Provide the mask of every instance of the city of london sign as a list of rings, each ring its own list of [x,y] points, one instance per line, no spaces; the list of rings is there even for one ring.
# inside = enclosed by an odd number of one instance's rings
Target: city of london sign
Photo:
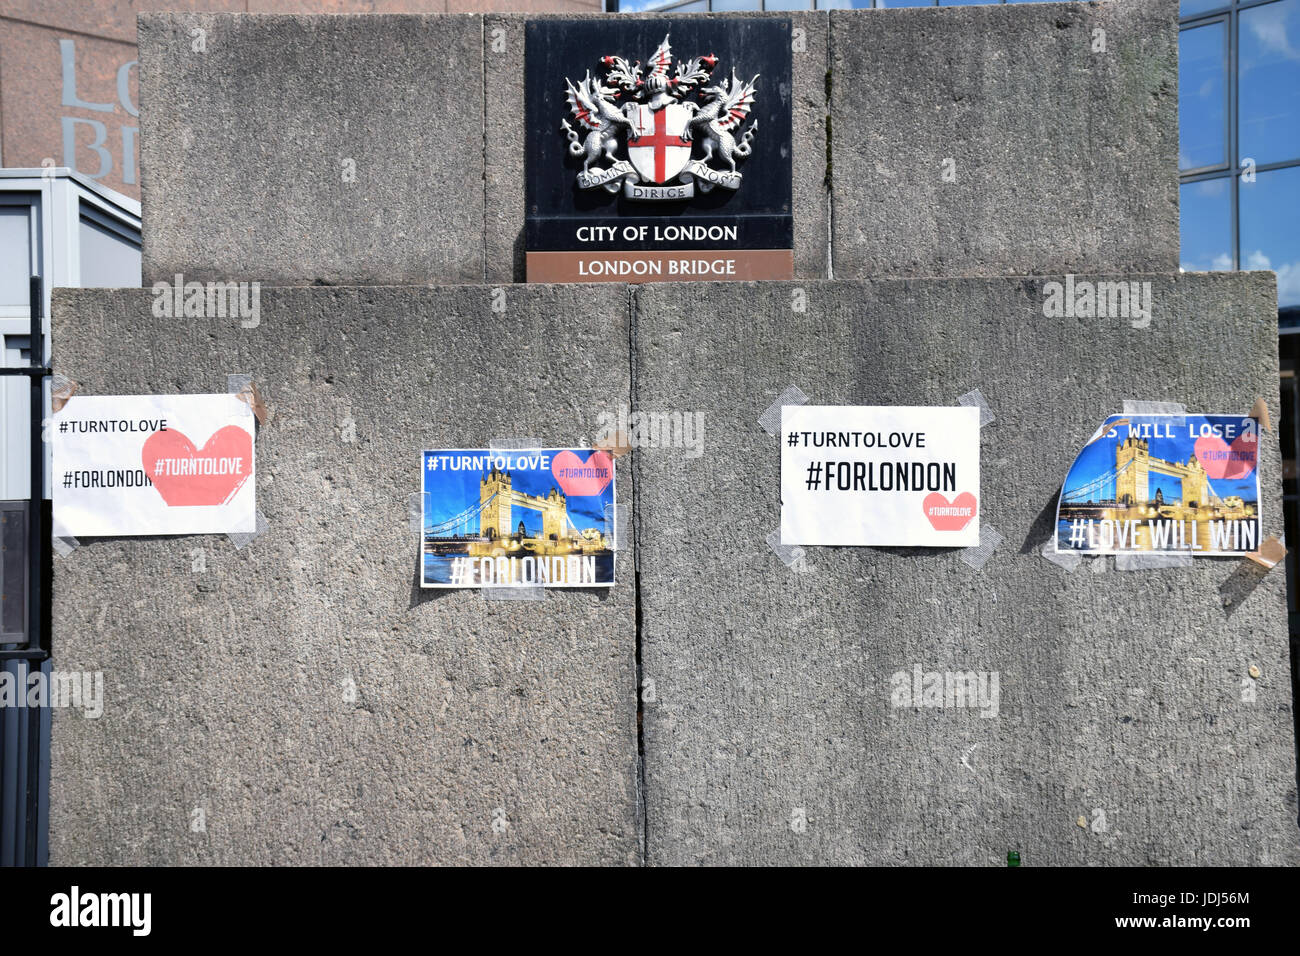
[[[604,188],[636,200],[664,200],[692,198],[697,183],[701,194],[718,187],[735,191],[743,178],[736,164],[752,155],[758,120],[747,120],[755,100],[758,77],[743,82],[733,69],[729,78],[713,78],[719,58],[712,54],[674,61],[667,34],[644,69],[640,61],[632,63],[617,55],[602,56],[595,76],[589,71],[579,83],[564,79],[572,122],[566,119],[561,122],[571,156],[584,158],[576,179],[580,189]]]
[[[628,282],[791,279],[794,271],[793,156],[802,149],[814,177],[824,143],[811,151],[794,140],[793,48],[804,41],[788,17],[619,17],[573,19],[539,18],[525,23],[525,194],[524,267],[529,282]],[[819,75],[803,82],[825,83]]]

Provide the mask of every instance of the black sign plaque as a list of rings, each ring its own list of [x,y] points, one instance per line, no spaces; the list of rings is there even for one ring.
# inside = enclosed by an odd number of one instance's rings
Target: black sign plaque
[[[774,17],[632,19],[608,18],[576,20],[546,19],[529,21],[526,31],[527,204],[526,255],[528,281],[550,282],[747,280],[793,278],[791,21]]]

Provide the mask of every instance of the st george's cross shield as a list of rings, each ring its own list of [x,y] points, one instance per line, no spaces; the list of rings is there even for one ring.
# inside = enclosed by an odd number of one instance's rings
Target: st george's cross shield
[[[679,174],[690,160],[692,150],[691,141],[685,137],[691,114],[682,104],[672,103],[662,108],[653,110],[647,105],[637,105],[631,114],[632,128],[628,138],[628,157],[632,165],[643,180],[658,184],[667,183]]]

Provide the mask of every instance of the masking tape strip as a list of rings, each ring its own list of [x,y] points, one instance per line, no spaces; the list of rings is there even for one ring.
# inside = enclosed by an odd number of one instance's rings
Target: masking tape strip
[[[1177,420],[1176,424],[1183,425],[1186,414],[1186,409],[1183,403],[1125,399],[1123,403],[1122,414],[1129,415],[1155,415],[1174,416]]]
[[[630,550],[631,533],[630,516],[630,508],[625,504],[612,504],[606,504],[604,514],[605,524],[604,533],[607,538],[614,542],[614,551],[625,551]]]
[[[795,385],[790,385],[781,394],[760,416],[758,422],[768,434],[775,437],[779,432],[781,425],[781,410],[783,406],[792,405],[803,405],[808,403],[809,397]]]
[[[1074,551],[1057,551],[1054,540],[1050,539],[1041,549],[1039,554],[1046,560],[1062,568],[1068,573],[1073,573],[1083,561],[1082,556]]]
[[[1105,437],[1107,437],[1120,427],[1132,424],[1129,418],[1120,418],[1110,423],[1108,427],[1100,428],[1094,436],[1086,443],[1089,445]]]
[[[51,407],[53,413],[58,413],[66,404],[79,388],[79,383],[57,372],[51,376]]]
[[[995,416],[988,405],[987,401],[979,388],[975,388],[957,398],[957,404],[964,406],[980,408],[980,419],[979,424],[981,428],[995,420]]]
[[[1288,551],[1283,541],[1275,536],[1271,536],[1262,543],[1257,551],[1247,553],[1244,558],[1266,569],[1271,569],[1283,560]]]
[[[1255,418],[1266,431],[1272,433],[1271,419],[1267,403],[1262,397],[1258,397],[1255,402],[1249,414],[1249,417]]]
[[[269,522],[259,508],[255,514],[256,530],[252,532],[229,533],[228,537],[237,550],[241,550],[257,538],[265,534],[269,527]]]
[[[1141,552],[1121,552],[1114,555],[1115,571],[1135,571],[1192,567],[1194,557],[1190,554],[1156,554]]]
[[[259,390],[251,375],[243,373],[227,374],[227,391],[236,395],[236,397],[250,406],[259,424],[266,425],[270,415]]]
[[[805,552],[801,546],[795,545],[785,545],[781,543],[779,528],[769,533],[764,540],[786,567],[791,567],[804,558]]]
[[[411,532],[418,535],[422,534],[424,517],[424,500],[426,493],[414,493],[408,496],[408,523]]]
[[[1002,535],[989,525],[982,525],[980,531],[980,544],[976,546],[962,549],[957,556],[971,567],[978,570],[984,566],[1004,540]]]
[[[617,430],[594,442],[594,448],[606,452],[612,459],[616,460],[631,451],[630,436],[622,430]]]
[[[1108,555],[1099,555],[1089,558],[1088,565],[1088,569],[1091,573],[1100,574],[1108,572],[1110,568],[1110,561]]]
[[[61,557],[66,557],[79,546],[79,542],[75,537],[69,536],[53,536],[51,539],[53,551]]]
[[[546,587],[539,585],[498,585],[496,586],[482,586],[480,590],[483,600],[518,601],[541,601],[545,600]]]

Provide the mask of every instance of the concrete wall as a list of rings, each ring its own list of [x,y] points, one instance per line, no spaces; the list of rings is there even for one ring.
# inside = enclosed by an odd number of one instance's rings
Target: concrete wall
[[[1178,97],[1177,0],[1132,3],[996,5],[888,11],[888,16],[831,12],[834,277],[1051,274],[1100,270],[1173,271],[1179,250],[1177,101]]]
[[[246,278],[281,284],[414,283],[479,281],[483,276],[482,17],[469,15],[383,17],[182,15],[152,14],[139,17],[142,89],[142,187],[148,212],[144,233],[145,285],[180,272],[192,279]],[[199,30],[206,53],[194,51]]]
[[[1041,273],[1098,269],[1173,269],[1177,262],[1177,29],[1173,0],[1152,4],[1113,3],[794,13],[794,197],[797,277]],[[156,15],[140,18],[146,284],[173,274],[297,283],[523,281],[524,148],[532,135],[523,115],[524,16],[351,18]],[[189,34],[197,25],[209,33],[208,55],[192,54]],[[1095,28],[1107,30],[1107,53],[1091,52]],[[340,181],[344,157],[358,164],[355,183]],[[940,179],[945,157],[956,161],[956,183]],[[238,163],[229,161],[232,145],[243,150]]]
[[[1041,280],[1002,279],[510,288],[505,315],[490,312],[490,288],[264,290],[258,329],[212,320],[154,320],[148,292],[59,291],[54,322],[56,364],[89,394],[221,390],[226,372],[250,372],[265,386],[275,417],[258,435],[259,503],[270,528],[242,552],[219,537],[89,541],[54,566],[54,648],[60,668],[105,672],[106,712],[97,722],[67,711],[55,713],[50,851],[54,862],[638,862],[663,863],[1000,863],[1013,848],[1030,864],[1300,863],[1284,574],[1243,572],[1243,562],[1201,558],[1190,568],[1121,573],[1105,558],[1068,573],[1036,553],[1049,536],[1058,485],[1086,437],[1128,398],[1182,401],[1190,410],[1243,411],[1264,395],[1277,419],[1275,292],[1270,274],[1151,276],[1155,316],[1145,330],[1121,320],[1043,318]],[[623,554],[612,593],[552,592],[543,604],[485,601],[475,590],[428,595],[415,588],[415,539],[405,519],[420,449],[530,436],[555,445],[592,437],[600,414],[624,403],[643,411],[703,412],[705,454],[642,447],[621,461],[620,495],[635,506],[639,585]],[[1005,540],[980,571],[949,550],[807,549],[805,572],[789,570],[763,542],[779,523],[779,448],[756,419],[789,383],[823,403],[947,404],[978,386],[997,417],[982,432],[984,518]],[[999,672],[1000,714],[893,708],[890,675],[921,668]],[[1281,533],[1278,442],[1269,434],[1262,448],[1265,532]],[[646,828],[637,826],[636,634],[640,636]],[[1260,668],[1256,701],[1240,697],[1249,666]],[[194,808],[206,811],[206,833],[187,830]],[[508,815],[505,834],[491,829],[498,806]],[[342,699],[350,677],[360,700]]]
[[[629,400],[627,291],[614,286],[511,289],[505,314],[493,312],[488,288],[427,289],[263,289],[260,326],[243,330],[235,320],[156,320],[148,291],[57,291],[53,336],[58,370],[79,381],[85,395],[224,391],[227,372],[250,372],[265,390],[275,417],[257,436],[258,502],[269,529],[242,551],[218,536],[90,540],[54,566],[53,640],[59,668],[104,672],[105,712],[97,721],[57,711],[52,736],[51,859],[56,863],[635,863],[640,859],[636,790],[635,620],[630,553],[617,555],[620,585],[611,590],[551,591],[544,602],[485,601],[477,591],[420,591],[416,539],[407,519],[423,447],[486,446],[494,439],[531,437],[555,446],[570,443],[587,428],[592,411]],[[195,809],[205,811],[205,832],[190,830]],[[619,492],[631,498],[630,470],[624,469]],[[344,699],[348,679],[356,685],[356,702]]]
[[[1040,280],[989,279],[638,287],[634,370],[638,408],[703,411],[708,452],[696,461],[668,452],[637,451],[643,681],[653,681],[656,701],[645,705],[647,863],[1000,864],[1016,849],[1026,864],[1297,864],[1300,858],[1284,574],[1242,573],[1240,560],[1199,559],[1189,568],[1124,573],[1102,558],[1067,573],[1036,553],[1052,531],[1057,492],[1075,455],[1104,418],[1133,398],[1183,402],[1189,411],[1244,412],[1262,395],[1278,420],[1274,281],[1268,272],[1227,275],[1151,276],[1155,315],[1149,328],[1134,330],[1126,320],[1044,318]],[[982,429],[982,516],[1005,540],[980,571],[947,549],[808,548],[803,573],[789,569],[764,542],[779,522],[780,449],[756,419],[790,383],[823,404],[952,404],[967,390],[981,388],[997,419]],[[1001,711],[995,720],[970,711],[896,709],[890,701],[890,676],[919,664],[926,671],[1000,671]],[[1261,449],[1264,534],[1282,532],[1277,435],[1266,435]],[[1255,702],[1243,702],[1240,684],[1252,663],[1262,669]],[[1246,599],[1224,606],[1221,587],[1257,584]],[[805,289],[807,312],[792,310],[794,289]],[[684,314],[709,316],[707,326],[681,321]]]

